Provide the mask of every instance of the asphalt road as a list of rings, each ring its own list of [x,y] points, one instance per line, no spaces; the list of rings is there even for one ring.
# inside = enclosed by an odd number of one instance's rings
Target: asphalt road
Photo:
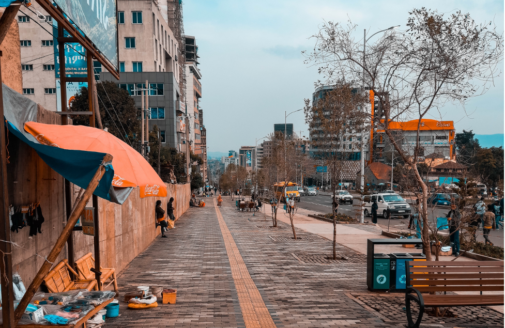
[[[331,196],[328,194],[320,194],[316,196],[302,196],[300,202],[296,205],[304,209],[322,213],[331,213],[332,208],[331,203]],[[360,207],[355,198],[354,205],[346,204],[340,204],[338,212],[344,214],[354,217],[360,216]],[[490,232],[490,240],[496,245],[502,247],[504,246],[504,229],[496,230]],[[399,218],[392,218],[389,223],[391,229],[406,229],[409,223],[409,219]],[[430,209],[429,216],[430,221],[437,217],[445,217],[450,208],[436,207],[437,208]],[[388,227],[388,220],[379,216],[378,219],[378,223],[383,227]],[[484,241],[482,230],[478,232],[478,241]],[[365,217],[365,222],[367,221],[371,222],[371,217]]]

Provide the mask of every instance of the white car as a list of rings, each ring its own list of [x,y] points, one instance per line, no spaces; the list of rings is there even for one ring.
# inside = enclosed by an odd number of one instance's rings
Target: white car
[[[300,196],[304,196],[305,195],[305,191],[304,188],[300,187],[298,187],[298,191],[300,195]]]
[[[340,203],[348,203],[353,204],[353,197],[348,191],[344,190],[337,190],[335,194],[335,199]],[[331,197],[333,196],[332,194]]]
[[[379,193],[377,194],[368,195],[363,197],[364,215],[367,216],[371,215],[371,207],[373,202],[377,202],[378,208],[377,215],[387,218],[387,213],[389,209],[392,217],[400,217],[409,218],[411,214],[411,208],[409,204],[399,195],[394,193]]]
[[[317,192],[316,188],[312,188],[308,187],[310,188],[306,188],[306,195],[309,196],[317,196]]]

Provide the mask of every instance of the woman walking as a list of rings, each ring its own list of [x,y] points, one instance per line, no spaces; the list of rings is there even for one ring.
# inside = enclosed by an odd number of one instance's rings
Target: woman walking
[[[491,245],[492,247],[493,243],[489,240],[489,235],[492,229],[494,230],[496,227],[495,217],[494,210],[494,206],[495,205],[492,204],[488,205],[488,210],[484,213],[483,224],[483,233],[486,245]]]
[[[377,224],[377,215],[378,205],[376,199],[374,199],[371,207],[372,217],[372,222],[375,224]]]
[[[156,228],[159,226],[157,225],[161,226],[162,238],[168,238],[165,236],[165,232],[168,225],[165,219],[165,212],[161,207],[161,202],[159,199],[156,203],[155,211],[156,219]]]

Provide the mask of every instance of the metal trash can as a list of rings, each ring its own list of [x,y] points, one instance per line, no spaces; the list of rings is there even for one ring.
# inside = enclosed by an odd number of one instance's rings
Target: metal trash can
[[[406,262],[411,261],[425,261],[426,259],[425,255],[421,253],[392,253],[391,256],[391,274],[392,280],[391,289],[394,291],[404,291],[406,288]]]
[[[373,260],[373,290],[389,290],[390,286],[390,274],[391,258],[389,255],[381,253],[375,253]]]

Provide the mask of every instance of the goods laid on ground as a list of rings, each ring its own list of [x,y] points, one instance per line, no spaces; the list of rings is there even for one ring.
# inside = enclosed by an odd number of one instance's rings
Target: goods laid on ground
[[[92,323],[99,323],[100,320],[94,318],[105,306],[113,301],[115,293],[111,291],[98,291],[76,290],[72,290],[67,292],[49,293],[36,293],[29,304],[22,318],[18,325],[76,325],[84,323],[93,318]],[[17,302],[14,306],[17,307]]]

